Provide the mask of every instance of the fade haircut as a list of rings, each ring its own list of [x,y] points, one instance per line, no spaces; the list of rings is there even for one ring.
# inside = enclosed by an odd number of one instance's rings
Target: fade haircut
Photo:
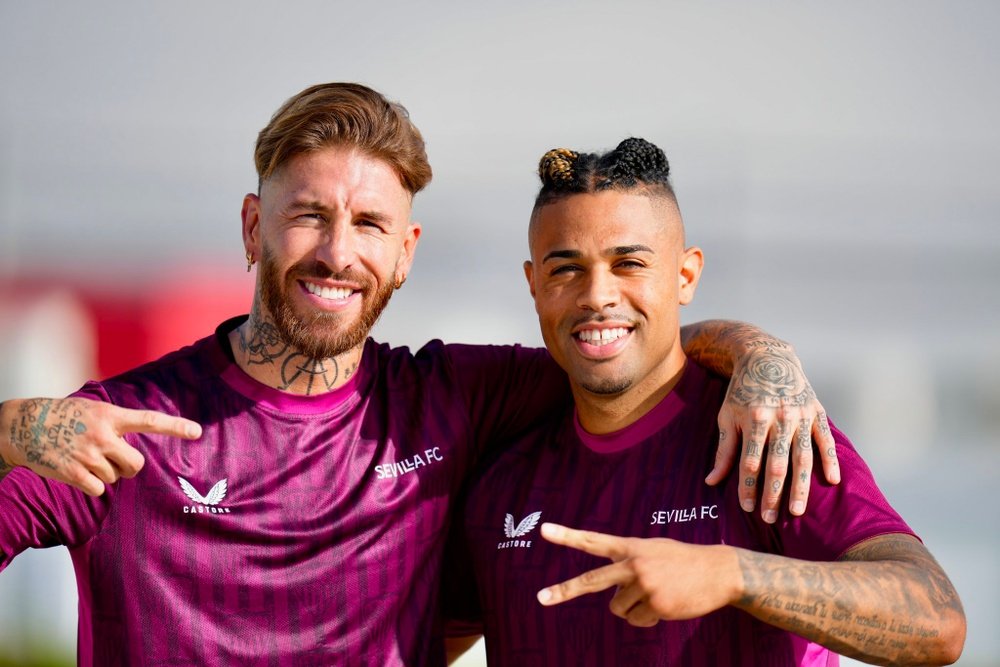
[[[432,172],[426,154],[423,138],[404,107],[366,86],[354,83],[326,83],[309,87],[286,101],[275,113],[266,127],[259,133],[254,155],[259,187],[290,160],[297,155],[335,146],[352,147],[374,158],[385,161],[393,168],[405,189],[413,196],[431,182]]]
[[[535,201],[534,212],[542,207],[575,194],[595,193],[607,190],[634,191],[648,195],[666,197],[676,206],[676,198],[669,179],[669,164],[663,150],[642,138],[629,138],[624,140],[613,150],[603,154],[580,153],[564,148],[553,149],[544,154],[539,163],[539,175],[542,185]]]

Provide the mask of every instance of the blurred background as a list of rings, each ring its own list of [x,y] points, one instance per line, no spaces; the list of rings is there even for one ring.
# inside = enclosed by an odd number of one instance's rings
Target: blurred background
[[[542,344],[521,271],[538,157],[548,148],[608,149],[629,135],[645,136],[667,150],[690,241],[705,249],[707,263],[697,300],[684,313],[687,321],[719,316],[749,320],[794,343],[825,407],[870,463],[885,493],[945,566],[964,599],[970,628],[962,666],[1000,663],[1000,501],[1000,347],[1000,129],[1000,4],[993,2],[634,2],[374,3],[318,2],[24,3],[0,0],[0,398],[72,392],[88,377],[106,376],[206,335],[224,318],[247,311],[252,289],[240,239],[240,199],[257,186],[251,157],[256,134],[283,100],[310,84],[334,80],[361,81],[404,103],[424,134],[436,178],[414,207],[424,229],[413,274],[378,326],[377,338],[415,347],[429,340]],[[23,554],[0,578],[0,665],[73,664],[77,591],[67,552],[54,549]]]

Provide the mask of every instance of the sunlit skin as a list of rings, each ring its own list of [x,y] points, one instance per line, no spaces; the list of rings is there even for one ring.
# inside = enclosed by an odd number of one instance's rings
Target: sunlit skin
[[[307,324],[303,338],[318,342],[318,350],[359,330],[362,314],[381,296],[386,298],[396,282],[408,275],[421,229],[410,217],[412,197],[389,164],[352,148],[332,147],[296,156],[263,184],[259,195],[249,194],[244,198],[242,215],[244,244],[251,256],[271,263],[282,303],[287,304],[294,316]],[[254,318],[274,321],[276,316],[262,296],[264,270],[259,274],[253,316],[242,328],[252,327]],[[364,337],[359,342],[335,355],[339,368],[349,368],[360,360]],[[266,384],[280,385],[274,368],[259,364],[243,368]],[[311,293],[308,288],[332,288],[338,291],[325,296]],[[230,334],[235,350],[239,334],[238,330]],[[339,377],[335,387],[348,378]]]
[[[622,428],[650,410],[674,387],[686,360],[680,341],[679,307],[692,301],[703,264],[703,254],[698,247],[685,248],[682,220],[675,204],[666,197],[612,190],[593,194],[575,194],[538,209],[533,216],[529,233],[531,259],[524,266],[545,343],[555,360],[568,373],[582,426],[591,433],[608,433]],[[598,343],[588,339],[608,329],[613,340]]]

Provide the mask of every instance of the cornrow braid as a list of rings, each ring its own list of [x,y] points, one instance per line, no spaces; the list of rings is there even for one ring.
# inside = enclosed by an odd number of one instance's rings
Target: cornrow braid
[[[644,139],[632,137],[624,140],[613,150],[603,154],[580,153],[564,148],[553,149],[545,153],[539,163],[539,174],[542,184],[535,203],[535,209],[573,194],[598,192],[606,190],[646,190],[653,194],[665,195],[676,201],[669,178],[670,170],[666,155],[659,147]]]
[[[610,186],[619,182],[627,187],[633,187],[639,182],[650,184],[667,184],[669,176],[669,163],[663,151],[655,145],[641,138],[629,138],[624,140],[602,160]]]

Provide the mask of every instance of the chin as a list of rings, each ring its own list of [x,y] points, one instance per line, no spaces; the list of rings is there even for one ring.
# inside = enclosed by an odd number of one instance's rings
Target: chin
[[[597,395],[609,396],[623,393],[632,386],[632,380],[628,378],[594,378],[579,383],[582,388],[588,392]]]

